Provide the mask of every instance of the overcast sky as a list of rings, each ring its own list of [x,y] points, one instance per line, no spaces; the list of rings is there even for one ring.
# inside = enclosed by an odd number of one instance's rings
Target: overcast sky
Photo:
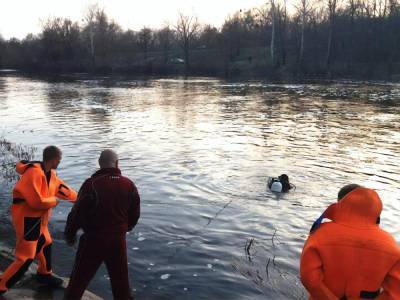
[[[89,5],[97,3],[104,8],[109,17],[113,19],[125,29],[129,28],[136,30],[146,26],[154,28],[159,28],[167,21],[174,23],[177,18],[177,12],[180,11],[187,13],[196,14],[201,22],[213,24],[218,27],[222,24],[227,15],[231,14],[240,9],[245,9],[257,6],[258,7],[266,3],[266,0],[101,0],[97,1],[83,0],[0,0],[0,34],[7,39],[11,37],[23,38],[29,33],[36,33],[40,32],[41,26],[41,20],[45,20],[49,17],[67,17],[74,21],[81,21],[85,11]]]

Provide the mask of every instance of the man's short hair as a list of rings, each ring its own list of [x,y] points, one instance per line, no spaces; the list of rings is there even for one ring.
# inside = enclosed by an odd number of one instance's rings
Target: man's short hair
[[[61,156],[62,152],[61,151],[58,147],[54,146],[47,146],[43,151],[43,161],[49,161],[60,156]]]
[[[342,187],[338,193],[338,201],[345,197],[346,195],[352,191],[357,188],[361,187],[363,187],[357,184],[349,184],[343,187]]]
[[[116,163],[118,160],[118,155],[114,151],[110,149],[106,149],[101,152],[99,159],[99,164],[101,168],[112,168],[116,167]]]

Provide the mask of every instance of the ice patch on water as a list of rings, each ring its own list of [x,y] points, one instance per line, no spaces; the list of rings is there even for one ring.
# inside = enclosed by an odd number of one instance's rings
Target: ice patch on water
[[[171,241],[172,242],[168,242],[167,245],[171,245],[175,243]]]
[[[185,291],[186,291],[189,289],[187,288],[182,289]]]
[[[140,249],[137,247],[133,247],[132,250],[136,250],[135,251]]]
[[[168,278],[172,275],[168,274],[163,274],[163,276],[162,274],[160,278],[163,280],[169,279]]]
[[[197,277],[199,275],[197,274],[193,274],[193,277]]]
[[[146,238],[142,237],[140,237],[136,240],[140,241],[138,242],[146,240]]]
[[[207,267],[211,269],[213,266],[212,264],[207,264]]]

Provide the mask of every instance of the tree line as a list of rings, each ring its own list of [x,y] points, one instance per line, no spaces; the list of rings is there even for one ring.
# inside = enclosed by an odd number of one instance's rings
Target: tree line
[[[41,32],[35,35],[30,34],[21,40],[13,38],[5,40],[0,37],[0,67],[13,68],[36,72],[122,72],[138,74],[181,74],[233,76],[237,75],[286,77],[291,76],[331,76],[377,78],[398,78],[400,73],[400,8],[398,0],[298,0],[289,7],[286,0],[269,0],[264,6],[241,10],[227,17],[220,28],[199,22],[196,16],[180,13],[176,22],[157,29],[145,27],[138,31],[124,30],[97,5],[93,5],[88,8],[80,24],[65,18],[50,18],[43,23]]]

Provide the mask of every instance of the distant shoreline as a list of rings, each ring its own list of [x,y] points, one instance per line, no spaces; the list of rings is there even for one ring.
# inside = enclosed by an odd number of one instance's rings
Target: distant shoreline
[[[35,70],[20,68],[22,69],[0,68],[0,76],[8,74],[16,74],[29,77],[37,77],[41,78],[52,77],[74,77],[104,77],[117,78],[121,77],[125,79],[132,78],[152,78],[156,79],[163,78],[182,78],[183,80],[193,78],[201,78],[218,79],[230,81],[270,81],[276,83],[290,83],[307,84],[314,83],[327,84],[345,82],[372,83],[400,83],[400,74],[397,76],[392,76],[389,78],[384,78],[360,76],[332,76],[330,77],[321,75],[307,76],[300,77],[289,74],[277,74],[263,75],[252,74],[227,76],[219,75],[213,75],[197,73],[191,73],[185,76],[184,72],[180,73],[149,73],[141,72],[115,71],[66,71],[60,70],[56,71],[44,70],[39,71]]]

